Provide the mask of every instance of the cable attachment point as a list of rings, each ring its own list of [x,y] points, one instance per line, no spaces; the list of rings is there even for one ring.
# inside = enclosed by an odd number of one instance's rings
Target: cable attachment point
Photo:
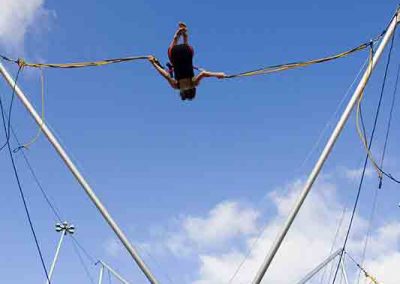
[[[18,58],[16,62],[21,69],[27,65],[25,60],[22,58]]]
[[[15,154],[18,153],[20,150],[25,149],[29,149],[24,146],[20,146],[16,148],[13,150],[14,155]]]
[[[382,187],[383,181],[383,177],[381,176],[379,176],[379,182],[378,189],[381,189]]]

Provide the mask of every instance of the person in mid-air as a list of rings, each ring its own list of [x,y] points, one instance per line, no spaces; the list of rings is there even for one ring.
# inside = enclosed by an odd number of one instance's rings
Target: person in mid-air
[[[148,58],[151,63],[162,76],[168,81],[172,88],[180,90],[180,95],[182,100],[192,100],[196,94],[196,88],[200,83],[203,78],[214,77],[221,79],[227,76],[221,72],[214,72],[202,71],[197,75],[195,76],[193,62],[194,51],[188,42],[188,33],[187,26],[183,23],[179,23],[179,27],[174,36],[168,50],[168,55],[171,63],[169,71],[164,70],[155,57],[149,56]],[[181,37],[183,38],[183,44],[178,44],[178,42]]]

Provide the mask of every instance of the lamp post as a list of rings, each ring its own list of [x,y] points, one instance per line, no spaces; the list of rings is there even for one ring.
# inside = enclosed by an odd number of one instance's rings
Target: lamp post
[[[51,279],[57,262],[62,244],[65,236],[69,234],[72,235],[75,231],[75,226],[71,224],[71,226],[68,222],[65,222],[61,223],[57,223],[56,226],[56,232],[61,233],[60,239],[59,240],[54,258],[48,275],[48,280],[47,278],[46,284],[50,284]]]

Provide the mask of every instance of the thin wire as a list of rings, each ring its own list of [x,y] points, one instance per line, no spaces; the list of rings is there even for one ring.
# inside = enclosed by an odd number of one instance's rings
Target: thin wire
[[[25,152],[23,150],[22,152],[23,158],[35,182],[46,202],[51,209],[57,221],[62,222],[63,218],[61,218],[60,210],[53,204],[52,204],[51,200],[49,196],[44,189],[36,173]],[[17,149],[22,147],[22,146],[14,128],[10,122],[9,130],[10,128],[11,133],[13,136],[18,145]],[[7,116],[5,113],[5,117],[7,118]],[[8,116],[8,120],[10,119]]]
[[[29,223],[30,229],[34,239],[37,251],[39,255],[41,263],[42,266],[47,280],[49,284],[51,282],[50,281],[47,269],[44,260],[43,256],[39,243],[34,227],[33,222],[31,218],[30,213],[22,186],[20,180],[18,172],[13,155],[10,144],[9,134],[7,140],[7,147],[12,165],[12,166],[17,183],[21,199],[22,200],[26,215],[27,219]],[[3,104],[0,96],[0,106],[3,124],[4,131],[7,132],[7,128],[5,114]],[[9,116],[9,120],[10,122],[10,118]]]
[[[49,196],[44,189],[27,156],[24,151],[22,151],[22,155],[27,166],[35,182],[46,202],[50,208],[54,215],[57,220],[57,221],[62,222],[62,219],[63,220],[61,216],[60,211],[51,201],[50,197]],[[74,244],[74,248],[76,247],[75,246],[79,248],[83,251],[85,255],[93,264],[95,263],[94,259],[87,251],[79,242],[74,236],[71,236],[72,239]],[[9,130],[10,129],[13,136],[19,146],[21,147],[21,144],[15,131],[10,122]],[[1,102],[1,95],[0,97],[0,104]],[[4,115],[4,119],[6,117],[5,113]]]
[[[27,156],[25,152],[21,151],[24,160],[35,182],[46,202],[50,208],[54,215],[57,220],[57,221],[62,222],[63,220],[60,213],[59,209],[52,203],[50,198],[49,196],[44,189]],[[12,125],[11,126],[11,132],[18,145],[21,146],[21,144]]]
[[[78,247],[74,241],[72,242],[74,250],[80,261],[81,265],[85,271],[85,272],[87,276],[91,282],[92,284],[96,284],[95,283],[91,274],[90,273],[88,268],[82,257],[82,256],[79,251]],[[74,238],[71,239],[74,240]]]
[[[80,243],[74,236],[71,236],[71,237],[73,241],[77,246],[84,254],[89,261],[93,264],[97,263],[96,262],[95,258],[91,255],[88,252]]]
[[[108,280],[109,284],[111,284],[112,283],[111,272],[108,270],[107,269],[108,273]]]
[[[374,192],[373,203],[373,204],[370,215],[368,224],[368,228],[367,235],[365,239],[362,255],[361,262],[360,262],[362,267],[363,266],[366,256],[366,254],[370,238],[372,231],[373,226],[372,226],[376,211],[376,209],[378,201],[378,196],[379,190],[377,187]],[[361,275],[361,270],[358,275],[357,282],[358,283],[359,283]]]
[[[22,67],[19,67],[15,78],[13,87],[12,92],[8,115],[5,114],[3,109],[3,115],[4,117],[8,116],[8,119],[7,126],[5,129],[6,141],[0,148],[0,152],[8,145],[10,138],[10,133],[11,117],[14,99],[15,97],[15,91],[17,82],[19,78],[20,72],[22,69]],[[2,104],[2,108],[4,107]]]
[[[383,168],[383,165],[387,148],[389,135],[391,127],[391,123],[393,114],[394,107],[396,99],[397,92],[399,80],[400,70],[400,64],[399,64],[397,69],[397,73],[396,77],[395,86],[392,97],[391,106],[390,112],[388,120],[388,124],[386,133],[384,146],[380,163],[380,167]],[[376,189],[374,195],[373,207],[372,210],[369,222],[369,226],[367,236],[365,241],[364,248],[361,261],[361,266],[363,265],[365,260],[367,247],[372,230],[372,221],[375,214],[378,194],[378,189]],[[359,271],[357,284],[358,283],[359,283],[361,275],[361,271]]]
[[[367,151],[365,159],[362,173],[358,189],[356,198],[354,204],[352,213],[349,225],[347,230],[346,235],[343,246],[343,250],[340,256],[339,260],[339,264],[336,269],[334,278],[332,283],[334,284],[338,273],[340,262],[342,258],[347,245],[348,240],[354,219],[355,215],[358,205],[365,174],[369,159],[369,155]],[[379,116],[383,97],[384,93],[384,85],[386,81],[384,79],[383,83],[382,88],[380,95],[378,104],[376,110],[374,122],[370,138],[368,145],[368,151],[372,150],[371,149]],[[390,63],[391,54],[394,41],[394,36],[392,37],[391,46],[386,65],[386,70],[387,70]],[[386,79],[386,72],[384,77]]]
[[[331,247],[329,254],[330,255],[332,255],[334,251],[339,234],[345,217],[347,209],[348,208],[344,207],[339,221]],[[324,282],[327,271],[328,266],[325,266],[325,267],[320,279],[320,283],[326,283]],[[331,277],[333,273],[333,268],[331,267],[329,275],[328,282]],[[328,265],[331,266],[333,265]]]
[[[342,98],[334,112],[331,116],[321,132],[320,133],[316,142],[313,146],[311,150],[307,155],[301,164],[300,167],[301,168],[306,164],[321,142],[323,137],[328,129],[332,124],[339,111],[350,94],[350,92],[357,81],[369,60],[369,58],[367,58],[362,65],[353,81],[346,91],[344,96]]]
[[[384,161],[387,149],[388,141],[391,128],[391,124],[392,120],[394,107],[396,99],[397,91],[399,82],[400,68],[400,63],[398,66],[396,78],[395,86],[392,98],[390,113],[388,120],[388,124],[386,133],[385,137],[385,141],[382,155],[380,163],[381,168],[383,168]]]
[[[313,151],[317,148],[319,143],[322,138],[324,133],[331,123],[331,122],[336,115],[340,108],[340,107],[346,99],[351,90],[359,77],[362,71],[364,70],[365,66],[369,60],[368,58],[367,58],[362,65],[355,78],[348,88],[345,93],[345,95],[341,100],[339,107],[337,107],[334,113],[328,121],[324,128],[321,132],[317,142],[312,148],[308,155],[306,157],[301,164],[300,168],[304,166],[304,165],[311,155]],[[233,275],[230,279],[228,283],[232,283],[232,282],[240,271],[243,266],[244,265],[254,249],[256,245],[264,234],[266,229],[266,225],[263,228],[256,237],[256,239],[248,250],[246,254],[235,271]]]
[[[166,270],[162,270],[161,268],[162,268],[160,264],[155,257],[152,256],[149,251],[142,246],[139,245],[138,247],[146,254],[151,258],[158,268],[161,270],[164,275],[168,280],[171,284],[175,283],[174,282],[169,274]]]
[[[374,277],[365,270],[362,266],[362,265],[359,264],[348,252],[344,251],[344,255],[345,253],[353,263],[363,272],[364,272],[366,278],[368,278],[376,284],[379,284],[375,277]]]

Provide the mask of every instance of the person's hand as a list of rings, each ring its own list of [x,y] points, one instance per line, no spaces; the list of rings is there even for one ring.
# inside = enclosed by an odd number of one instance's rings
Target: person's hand
[[[219,79],[223,79],[226,78],[226,74],[221,72],[222,73],[218,73],[216,77]]]
[[[149,57],[148,55],[148,59],[151,63],[155,63],[156,62],[156,58],[154,56],[150,55]]]

